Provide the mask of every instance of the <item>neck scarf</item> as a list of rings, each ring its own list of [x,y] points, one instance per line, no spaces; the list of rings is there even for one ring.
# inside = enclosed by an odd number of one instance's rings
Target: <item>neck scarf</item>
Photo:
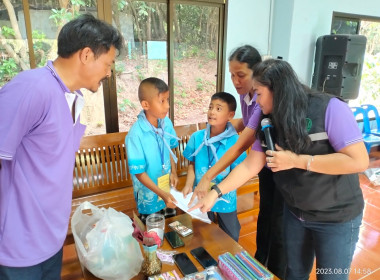
[[[213,143],[215,143],[227,138],[228,138],[238,133],[230,122],[228,122],[225,131],[217,135],[210,138],[209,137],[210,133],[211,133],[210,129],[211,129],[210,125],[208,123],[204,133],[203,141],[197,149],[190,157],[196,156],[199,153],[203,146],[207,146],[210,147],[216,162],[218,161],[218,158],[216,152],[216,148]]]
[[[155,134],[160,136],[163,141],[164,145],[168,148],[169,152],[173,159],[176,164],[178,160],[177,158],[171,149],[165,138],[165,135],[170,137],[171,138],[176,138],[174,139],[179,140],[181,139],[174,135],[172,135],[164,130],[164,119],[158,119],[158,128],[154,127],[147,119],[145,115],[145,113],[140,114],[142,117],[147,123]]]

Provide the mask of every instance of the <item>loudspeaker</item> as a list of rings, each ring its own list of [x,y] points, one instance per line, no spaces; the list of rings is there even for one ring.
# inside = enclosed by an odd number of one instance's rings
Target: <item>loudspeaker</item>
[[[312,88],[338,96],[346,100],[351,99],[355,99],[358,97],[365,51],[366,45],[366,37],[362,35],[326,35],[318,38],[316,44],[316,49],[314,63],[314,71],[312,81]]]

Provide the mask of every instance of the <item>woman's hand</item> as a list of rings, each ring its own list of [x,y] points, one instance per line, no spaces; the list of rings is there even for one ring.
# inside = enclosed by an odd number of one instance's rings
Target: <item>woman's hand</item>
[[[207,212],[211,210],[211,209],[214,205],[218,197],[218,195],[216,191],[209,191],[206,196],[203,198],[196,204],[189,209],[188,210],[189,212],[199,208],[202,213]]]
[[[209,191],[210,185],[210,181],[205,177],[207,176],[203,176],[194,190],[193,194],[190,200],[188,205],[190,206],[197,197],[198,199],[199,200],[200,200],[206,196]]]
[[[291,169],[296,167],[296,163],[298,156],[298,155],[288,150],[285,150],[281,147],[276,144],[275,146],[277,151],[267,150],[266,153],[266,158],[267,166],[270,167],[273,172],[277,172],[279,171]]]

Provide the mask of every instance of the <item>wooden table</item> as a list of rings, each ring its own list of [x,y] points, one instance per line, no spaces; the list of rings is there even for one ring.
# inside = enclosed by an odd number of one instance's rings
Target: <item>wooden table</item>
[[[215,260],[217,260],[218,256],[226,252],[230,252],[233,255],[244,250],[243,248],[215,224],[214,223],[208,224],[198,220],[192,219],[190,215],[186,214],[182,214],[168,219],[165,222],[166,226],[165,231],[170,231],[171,229],[167,226],[169,223],[177,220],[181,222],[186,226],[193,229],[193,234],[186,237],[181,237],[185,244],[185,246],[174,249],[172,249],[166,238],[161,249],[166,250],[175,250],[179,253],[182,252],[186,252],[189,257],[199,271],[203,271],[204,269],[195,258],[191,255],[190,250],[202,246],[206,249]],[[181,277],[184,277],[176,265],[163,264],[162,268],[162,272],[176,270]],[[100,280],[91,274],[87,269],[82,266],[83,275],[85,280]],[[132,279],[145,279],[141,273]]]

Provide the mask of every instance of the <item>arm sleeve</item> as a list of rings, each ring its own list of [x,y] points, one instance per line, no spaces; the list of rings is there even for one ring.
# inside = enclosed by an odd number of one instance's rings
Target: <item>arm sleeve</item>
[[[136,135],[130,135],[131,132],[129,132],[126,137],[125,140],[125,144],[127,152],[129,170],[131,174],[139,174],[145,172],[146,168],[146,163],[145,156],[141,142],[138,136]]]
[[[362,135],[360,131],[357,123],[352,112],[348,105],[344,102],[336,98],[332,98],[329,102],[326,110],[325,123],[325,127],[330,143],[336,152],[347,146],[351,144],[363,141]]]
[[[21,83],[18,78],[18,81],[12,81],[3,87],[0,91],[0,158],[6,160],[12,160],[20,143],[25,136],[38,126],[39,119],[43,119],[44,113],[44,100],[40,98],[37,98],[30,86],[24,86],[25,83]]]
[[[264,152],[262,147],[261,145],[261,141],[258,139],[256,139],[252,146],[252,150],[254,150],[260,152]]]
[[[251,116],[250,116],[247,124],[246,127],[248,127],[254,130],[258,127],[258,125],[261,115],[261,110],[260,106],[256,103],[254,105],[252,104],[251,106],[254,106]]]

